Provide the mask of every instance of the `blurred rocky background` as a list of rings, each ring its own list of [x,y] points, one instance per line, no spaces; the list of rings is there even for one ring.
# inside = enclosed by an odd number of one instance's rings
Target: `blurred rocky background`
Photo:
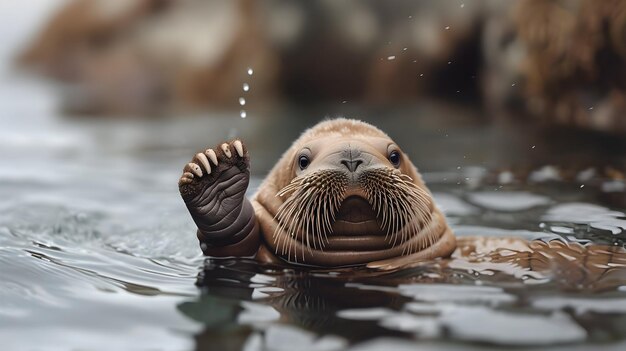
[[[415,104],[422,99],[432,99],[481,108],[485,117],[526,118],[540,124],[569,126],[612,133],[626,133],[626,0],[523,1],[475,0],[414,1],[254,0],[225,1],[214,0],[71,0],[65,2],[49,19],[17,59],[17,64],[28,71],[47,76],[61,85],[64,112],[82,116],[181,116],[191,111],[216,110],[243,110],[253,102],[255,109],[269,109],[277,105],[316,106],[346,102],[368,106],[395,106]]]

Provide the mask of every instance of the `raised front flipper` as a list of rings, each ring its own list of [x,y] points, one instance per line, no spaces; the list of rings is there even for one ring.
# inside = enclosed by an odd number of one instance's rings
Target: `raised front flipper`
[[[202,249],[205,255],[222,257],[229,256],[250,256],[255,254],[258,249],[260,243],[258,226],[253,207],[245,195],[249,182],[249,157],[245,146],[239,139],[222,144],[217,147],[195,155],[190,163],[184,167],[182,176],[179,180],[179,189],[182,197],[192,217],[198,228],[197,235]]]

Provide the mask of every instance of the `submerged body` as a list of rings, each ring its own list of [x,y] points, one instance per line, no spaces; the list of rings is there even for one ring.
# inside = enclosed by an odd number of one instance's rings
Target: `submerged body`
[[[284,262],[324,267],[335,267],[356,265],[385,266],[397,261],[410,262],[449,256],[456,247],[455,238],[414,165],[389,136],[375,127],[363,122],[344,119],[337,119],[322,122],[305,132],[284,154],[260,186],[258,192],[249,200],[244,197],[249,181],[249,157],[244,144],[236,140],[198,154],[186,165],[179,183],[181,194],[198,228],[198,237],[204,253],[211,256],[256,256],[260,261]]]

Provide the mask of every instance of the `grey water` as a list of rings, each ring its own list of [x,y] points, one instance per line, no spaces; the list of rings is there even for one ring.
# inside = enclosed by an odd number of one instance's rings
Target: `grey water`
[[[57,112],[53,87],[26,78],[9,76],[0,88],[2,96],[0,142],[0,337],[5,350],[92,350],[109,349],[155,350],[228,349],[265,350],[299,349],[322,350],[434,349],[529,348],[622,350],[626,345],[626,278],[594,289],[571,289],[560,284],[559,275],[538,277],[525,269],[456,261],[444,268],[439,261],[396,272],[311,271],[261,266],[246,259],[207,260],[202,256],[194,235],[194,226],[178,194],[176,182],[182,167],[196,151],[233,137],[241,137],[251,150],[253,178],[250,193],[293,139],[327,112],[368,120],[389,132],[411,157],[420,170],[458,236],[512,237],[624,246],[626,222],[625,180],[605,175],[607,166],[623,167],[625,154],[619,140],[573,131],[537,131],[519,124],[494,124],[472,109],[425,102],[410,106],[376,111],[348,104],[310,109],[286,108],[270,113],[249,111],[248,118],[242,120],[235,110],[172,120],[93,120],[65,117]]]

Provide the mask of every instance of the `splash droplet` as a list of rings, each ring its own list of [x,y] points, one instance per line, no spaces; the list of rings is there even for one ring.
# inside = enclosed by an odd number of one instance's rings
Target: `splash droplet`
[[[248,92],[250,88],[249,84],[245,83],[243,85],[243,90],[244,92]]]
[[[445,29],[448,30],[450,29],[450,26],[446,26]]]
[[[464,8],[465,4],[463,3],[459,5],[461,6],[459,7]]]
[[[242,107],[243,106],[247,103],[246,102],[245,98],[241,97],[239,99],[239,103]]]
[[[241,110],[240,113],[240,117],[242,118],[246,118],[247,116],[247,114],[245,110]]]
[[[251,76],[252,76],[254,72],[252,68],[248,68],[247,70],[247,74]]]
[[[390,56],[388,56],[387,59],[388,61],[395,60],[396,56],[394,55]]]

